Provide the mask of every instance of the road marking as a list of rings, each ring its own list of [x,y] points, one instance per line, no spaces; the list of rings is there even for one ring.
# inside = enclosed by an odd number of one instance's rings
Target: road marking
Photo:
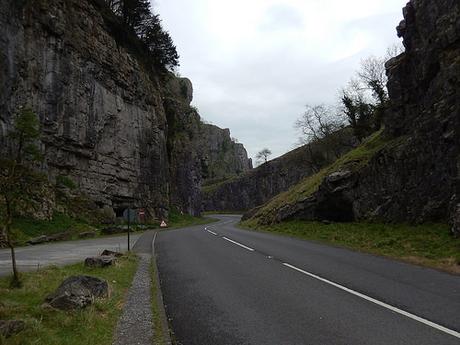
[[[205,230],[215,236],[219,235],[218,234],[210,230],[207,229]]]
[[[241,247],[250,251],[255,251],[255,250],[242,244],[230,239],[226,237],[222,237],[223,239],[228,241]]]
[[[283,263],[283,265],[306,275],[316,279],[361,298],[378,305],[419,322],[460,339],[460,333],[420,317],[385,303],[368,296],[326,279],[316,275],[303,270],[287,263]]]

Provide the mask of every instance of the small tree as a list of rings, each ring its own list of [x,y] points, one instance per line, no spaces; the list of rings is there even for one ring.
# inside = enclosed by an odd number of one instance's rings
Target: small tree
[[[21,109],[18,114],[15,120],[14,126],[8,136],[11,144],[9,150],[7,158],[2,158],[0,162],[0,201],[3,205],[0,212],[2,233],[11,252],[13,274],[12,285],[16,287],[20,286],[20,280],[16,262],[15,249],[15,242],[12,227],[14,218],[20,208],[27,207],[33,207],[35,203],[39,203],[39,194],[44,181],[43,176],[32,171],[32,165],[40,159],[39,149],[35,144],[40,135],[38,119],[31,109]]]
[[[269,156],[273,153],[267,148],[265,148],[263,149],[257,153],[256,158],[259,162],[262,162],[267,163]]]

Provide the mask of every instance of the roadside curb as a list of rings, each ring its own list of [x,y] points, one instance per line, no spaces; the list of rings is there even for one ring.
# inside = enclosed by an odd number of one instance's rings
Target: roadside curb
[[[161,323],[163,331],[164,345],[172,345],[173,343],[171,339],[171,331],[167,317],[164,305],[163,294],[162,294],[160,281],[159,272],[156,259],[155,248],[155,241],[159,231],[156,231],[151,244],[152,257],[151,261],[154,269],[152,278],[156,281],[157,287],[157,292],[156,296],[152,296],[152,298],[156,298],[156,301],[159,308],[159,312],[161,320]]]

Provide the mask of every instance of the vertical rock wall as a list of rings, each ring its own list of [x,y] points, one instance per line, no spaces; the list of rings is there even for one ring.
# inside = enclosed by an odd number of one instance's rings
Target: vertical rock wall
[[[113,15],[104,8],[102,0],[1,0],[0,5],[0,142],[4,150],[8,143],[6,134],[19,107],[31,107],[40,117],[42,136],[41,148],[46,156],[41,168],[53,182],[59,174],[68,176],[77,184],[80,190],[101,207],[109,206],[116,210],[129,206],[147,208],[151,217],[165,215],[170,203],[191,214],[199,214],[201,205],[200,193],[204,147],[202,124],[197,113],[189,110],[193,91],[190,81],[169,76],[169,85],[153,71],[144,66],[132,46],[136,38],[128,37]]]

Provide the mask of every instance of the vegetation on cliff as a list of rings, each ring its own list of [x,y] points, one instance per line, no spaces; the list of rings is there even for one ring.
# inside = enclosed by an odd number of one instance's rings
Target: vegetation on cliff
[[[168,32],[164,30],[159,15],[152,13],[150,0],[103,0],[108,7],[117,17],[122,25],[118,33],[126,40],[138,39],[142,50],[148,61],[157,68],[161,69],[172,70],[179,65],[179,55],[172,39]]]

